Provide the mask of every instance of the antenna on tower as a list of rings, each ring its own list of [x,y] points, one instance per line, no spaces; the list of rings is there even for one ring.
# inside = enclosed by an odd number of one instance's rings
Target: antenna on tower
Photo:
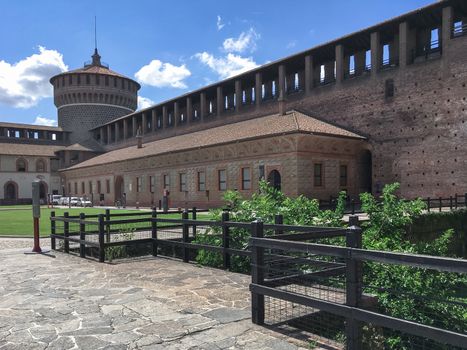
[[[95,48],[97,51],[97,16],[95,16],[95,29],[94,27],[95,31]]]

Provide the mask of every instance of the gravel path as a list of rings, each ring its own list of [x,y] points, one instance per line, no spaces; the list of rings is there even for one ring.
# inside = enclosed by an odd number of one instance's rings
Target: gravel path
[[[12,238],[0,237],[0,251],[4,250],[17,249],[32,249],[33,245],[33,238]],[[50,248],[50,239],[48,238],[43,238],[41,239],[40,240],[40,244],[41,248]]]

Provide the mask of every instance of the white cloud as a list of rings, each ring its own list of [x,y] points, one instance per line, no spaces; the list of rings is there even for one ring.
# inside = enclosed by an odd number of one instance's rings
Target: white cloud
[[[222,30],[225,25],[226,24],[222,22],[222,19],[220,15],[217,15],[217,20],[216,24],[218,31]]]
[[[139,71],[135,73],[135,77],[140,83],[157,87],[169,87],[185,89],[187,86],[183,80],[190,76],[191,72],[186,68],[185,64],[178,66],[173,65],[169,63],[164,63],[157,59],[152,61],[147,65],[143,66]]]
[[[289,42],[286,46],[287,49],[294,48],[297,44],[297,40],[293,40]]]
[[[37,116],[33,124],[37,125],[46,126],[57,126],[57,120],[53,119],[49,119],[44,117],[38,116]]]
[[[236,52],[241,53],[247,51],[253,52],[256,48],[256,40],[260,39],[260,35],[251,27],[247,32],[242,32],[238,38],[228,38],[224,40],[223,44],[223,48],[225,52],[232,53]]]
[[[221,79],[223,79],[240,74],[244,72],[252,69],[258,66],[251,57],[243,57],[230,53],[229,53],[224,57],[215,57],[211,54],[206,52],[202,52],[195,55],[202,63],[206,65],[218,74]]]
[[[57,50],[49,50],[39,45],[39,52],[32,55],[12,64],[0,59],[0,103],[18,108],[28,108],[36,105],[40,99],[52,96],[53,90],[48,80],[53,76],[69,69],[63,61],[63,56]]]
[[[155,102],[148,98],[142,96],[138,96],[138,110],[147,108],[152,106],[155,105]]]

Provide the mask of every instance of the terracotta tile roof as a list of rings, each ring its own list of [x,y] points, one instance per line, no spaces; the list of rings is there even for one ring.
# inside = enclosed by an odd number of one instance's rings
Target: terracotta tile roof
[[[144,144],[143,148],[139,149],[135,146],[125,148],[112,151],[83,162],[67,169],[74,169],[115,162],[193,149],[265,137],[293,133],[302,133],[359,139],[365,139],[365,137],[309,116],[297,111],[292,111],[283,116],[276,114],[212,128],[187,134],[181,135],[159,140]]]
[[[16,123],[4,122],[0,122],[0,127],[24,129],[39,130],[55,131],[60,132],[64,130],[60,127],[48,126],[29,124]]]
[[[65,148],[65,146],[47,145],[33,144],[11,143],[0,143],[0,154],[3,155],[33,156],[55,157],[55,152]]]

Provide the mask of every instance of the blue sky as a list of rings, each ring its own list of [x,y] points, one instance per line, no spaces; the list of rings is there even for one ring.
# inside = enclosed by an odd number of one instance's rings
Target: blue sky
[[[274,60],[369,26],[433,2],[435,0],[331,0],[249,1],[181,0],[161,1],[157,0],[109,1],[33,0],[11,1],[1,0],[0,22],[0,121],[27,123],[49,123],[57,117],[48,81],[49,77],[64,70],[80,67],[89,59],[94,47],[94,15],[98,18],[98,45],[102,60],[110,64],[110,68],[139,81],[143,86],[140,92],[142,107],[152,102],[156,103],[269,61]]]

